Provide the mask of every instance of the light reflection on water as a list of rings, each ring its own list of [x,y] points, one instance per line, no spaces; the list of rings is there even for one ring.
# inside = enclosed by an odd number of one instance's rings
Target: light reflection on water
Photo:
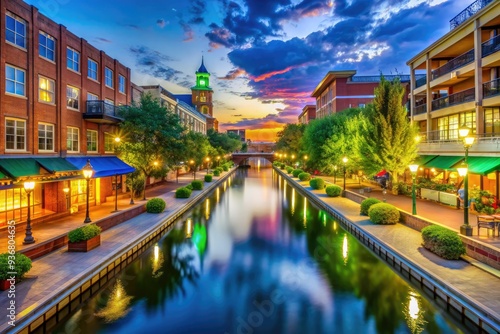
[[[151,333],[381,333],[456,333],[461,331],[386,265],[376,258],[323,211],[317,209],[290,187],[282,177],[265,168],[241,171],[181,219],[175,228],[124,270],[122,275],[59,326],[56,332],[74,332],[77,328],[83,333]],[[120,287],[119,298],[115,288],[119,282]]]

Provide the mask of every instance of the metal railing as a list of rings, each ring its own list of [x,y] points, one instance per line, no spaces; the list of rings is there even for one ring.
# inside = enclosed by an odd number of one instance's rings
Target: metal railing
[[[414,115],[422,114],[427,112],[427,104],[421,104],[423,105],[416,106],[414,109]]]
[[[500,51],[500,35],[498,35],[494,37],[483,43],[482,44],[482,57],[485,57],[498,51]]]
[[[89,115],[105,115],[120,119],[124,119],[118,115],[118,113],[119,107],[113,105],[105,101],[99,100],[90,100],[86,101],[86,114]]]
[[[421,87],[422,86],[426,84],[427,82],[427,77],[425,74],[424,76],[417,79],[415,83],[415,88]]]
[[[474,61],[474,48],[465,53],[451,60],[442,66],[432,71],[432,80],[433,80],[443,75],[451,72],[454,70],[464,66]]]
[[[479,11],[493,1],[494,0],[477,0],[466,8],[456,16],[452,19],[450,21],[450,30],[452,30],[461,24]]]
[[[426,132],[419,132],[419,143],[456,143],[462,145],[463,141],[459,136],[458,129],[452,130],[437,130]],[[485,134],[472,134],[475,138],[475,143],[495,143],[500,146],[500,133],[487,133]]]
[[[491,81],[487,82],[483,84],[483,98],[486,98],[498,95],[500,94],[500,78],[498,78]]]
[[[468,102],[475,100],[475,88],[471,88],[466,90],[440,98],[432,101],[432,111],[438,110],[444,108],[451,106]]]

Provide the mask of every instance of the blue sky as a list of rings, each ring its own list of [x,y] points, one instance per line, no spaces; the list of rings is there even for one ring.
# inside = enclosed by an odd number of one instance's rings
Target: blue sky
[[[409,73],[407,61],[449,31],[449,21],[474,1],[470,0],[242,0],[235,1],[225,0],[120,0],[25,0],[47,16],[131,68],[133,82],[140,85],[160,84],[174,93],[189,93],[195,81],[195,71],[199,68],[203,54],[206,67],[211,74],[211,85],[214,90],[214,116],[220,121],[220,129],[239,128],[253,129],[248,136],[255,140],[272,140],[275,132],[287,123],[295,123],[304,105],[316,103],[310,96],[315,87],[329,70],[356,70],[358,75]]]

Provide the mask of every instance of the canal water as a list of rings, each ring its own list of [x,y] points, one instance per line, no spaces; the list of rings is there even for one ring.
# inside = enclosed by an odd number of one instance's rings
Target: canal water
[[[466,331],[443,311],[434,306],[426,298],[339,226],[337,222],[297,193],[283,178],[269,168],[240,170],[211,195],[178,221],[166,235],[133,262],[97,294],[59,324],[54,333],[65,333],[302,333],[460,333]]]

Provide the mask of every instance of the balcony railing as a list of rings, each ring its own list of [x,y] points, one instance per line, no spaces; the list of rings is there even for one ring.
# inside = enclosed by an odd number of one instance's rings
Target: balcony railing
[[[497,79],[487,82],[483,84],[483,98],[486,98],[498,95],[500,95],[500,78],[497,78]]]
[[[421,104],[423,105],[416,106],[414,109],[414,114],[416,115],[426,113],[427,109],[427,104]]]
[[[452,30],[461,24],[479,11],[493,1],[494,0],[477,0],[452,19],[450,21],[450,30]]]
[[[419,132],[419,143],[456,143],[462,145],[463,141],[459,136],[458,129],[451,130],[437,130],[426,132]],[[475,138],[475,143],[480,144],[481,143],[489,144],[493,143],[499,145],[500,145],[500,133],[488,133],[486,134],[472,134]]]
[[[498,35],[483,43],[482,44],[482,57],[485,57],[498,51],[500,51],[500,35]]]
[[[432,80],[433,80],[443,75],[451,72],[454,70],[464,66],[474,61],[474,49],[472,49],[467,52],[451,60],[444,65],[432,71]]]
[[[101,100],[89,100],[87,101],[86,102],[86,115],[99,116],[108,116],[113,117],[119,119],[124,119],[118,115],[118,113],[119,107],[113,105]]]
[[[425,74],[423,77],[417,79],[415,83],[415,88],[421,87],[422,86],[426,84],[427,82],[427,78]]]
[[[475,100],[475,88],[472,88],[441,98],[432,101],[432,111],[438,110],[444,108],[451,106],[468,102]]]

